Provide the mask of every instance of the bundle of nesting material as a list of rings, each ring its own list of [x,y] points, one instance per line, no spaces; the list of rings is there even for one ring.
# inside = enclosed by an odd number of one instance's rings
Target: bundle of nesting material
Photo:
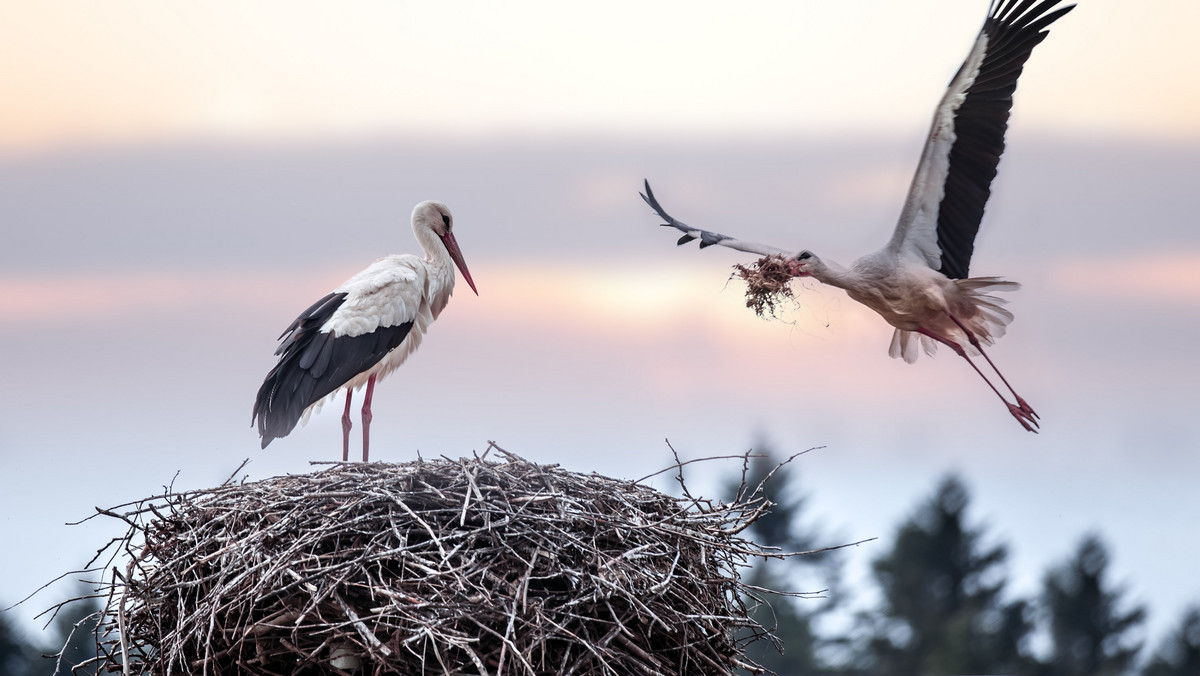
[[[793,279],[792,266],[782,255],[763,256],[748,266],[736,264],[732,277],[740,278],[747,283],[746,306],[754,310],[759,317],[770,316],[777,317],[777,307],[788,301],[795,301],[794,294],[789,283]]]
[[[668,495],[638,483],[531,463],[492,446],[500,456],[390,464],[335,464],[314,473],[250,482],[228,482],[214,489],[166,494],[102,512],[129,525],[109,563],[108,602],[98,634],[101,669],[136,674],[489,674],[536,675],[731,674],[737,669],[762,672],[743,656],[744,643],[766,632],[750,618],[739,572],[749,558],[776,555],[738,535],[770,506],[752,486],[731,503]]]

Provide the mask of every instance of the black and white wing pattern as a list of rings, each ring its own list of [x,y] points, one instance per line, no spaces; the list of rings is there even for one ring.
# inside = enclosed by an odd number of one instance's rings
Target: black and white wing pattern
[[[741,251],[764,256],[780,255],[789,256],[793,253],[772,246],[739,240],[729,236],[714,232],[691,227],[666,213],[657,200],[651,189],[648,180],[644,182],[645,192],[640,194],[644,201],[666,222],[660,225],[668,227],[673,227],[685,234],[676,242],[678,246],[699,239],[701,249],[714,245],[719,245]]]
[[[290,433],[310,409],[343,387],[356,388],[372,373],[383,375],[398,366],[415,346],[431,318],[419,295],[426,281],[412,263],[416,257],[396,256],[378,261],[306,309],[283,333],[276,354],[280,359],[266,377],[256,397],[252,420],[256,420],[264,449],[272,440]]]
[[[1017,82],[1033,49],[1047,37],[1047,27],[1072,9],[1074,5],[1053,9],[1061,0],[1002,0],[994,2],[976,41],[935,112],[931,131],[896,229],[887,248],[897,253],[922,258],[930,267],[955,280],[968,277],[974,242],[1005,145],[1004,139]]]

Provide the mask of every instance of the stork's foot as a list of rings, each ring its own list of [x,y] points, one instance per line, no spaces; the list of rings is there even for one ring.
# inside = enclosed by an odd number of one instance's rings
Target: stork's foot
[[[1040,417],[1027,403],[1024,399],[1019,396],[1016,396],[1017,405],[1024,414],[1034,419],[1040,419]]]
[[[1037,414],[1023,401],[1018,398],[1019,404],[1006,403],[1010,412],[1017,421],[1029,432],[1038,433],[1038,428]]]

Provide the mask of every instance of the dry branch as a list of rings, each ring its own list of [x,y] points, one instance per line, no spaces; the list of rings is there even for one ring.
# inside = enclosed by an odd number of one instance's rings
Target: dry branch
[[[492,446],[503,459],[422,460],[403,464],[334,464],[317,472],[242,483],[231,481],[212,489],[165,494],[101,512],[128,525],[126,535],[116,541],[101,590],[109,599],[98,634],[102,670],[135,674],[349,674],[666,675],[731,674],[736,668],[762,671],[744,658],[743,645],[766,631],[749,618],[745,599],[755,592],[741,582],[739,572],[751,558],[780,556],[738,535],[769,507],[758,487],[745,488],[734,503],[666,495],[642,484],[531,463]]]

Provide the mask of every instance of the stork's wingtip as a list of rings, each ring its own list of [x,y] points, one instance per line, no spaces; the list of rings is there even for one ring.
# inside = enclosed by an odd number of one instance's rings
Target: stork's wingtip
[[[657,203],[649,184],[648,180],[644,179],[644,185],[645,193],[639,193],[644,201],[653,208],[657,209]]]
[[[1057,10],[1064,14],[1072,9],[1077,5],[1073,2],[1061,7]],[[1046,8],[1048,9],[1053,7],[1063,1],[1061,0],[1056,0],[1052,3]]]

